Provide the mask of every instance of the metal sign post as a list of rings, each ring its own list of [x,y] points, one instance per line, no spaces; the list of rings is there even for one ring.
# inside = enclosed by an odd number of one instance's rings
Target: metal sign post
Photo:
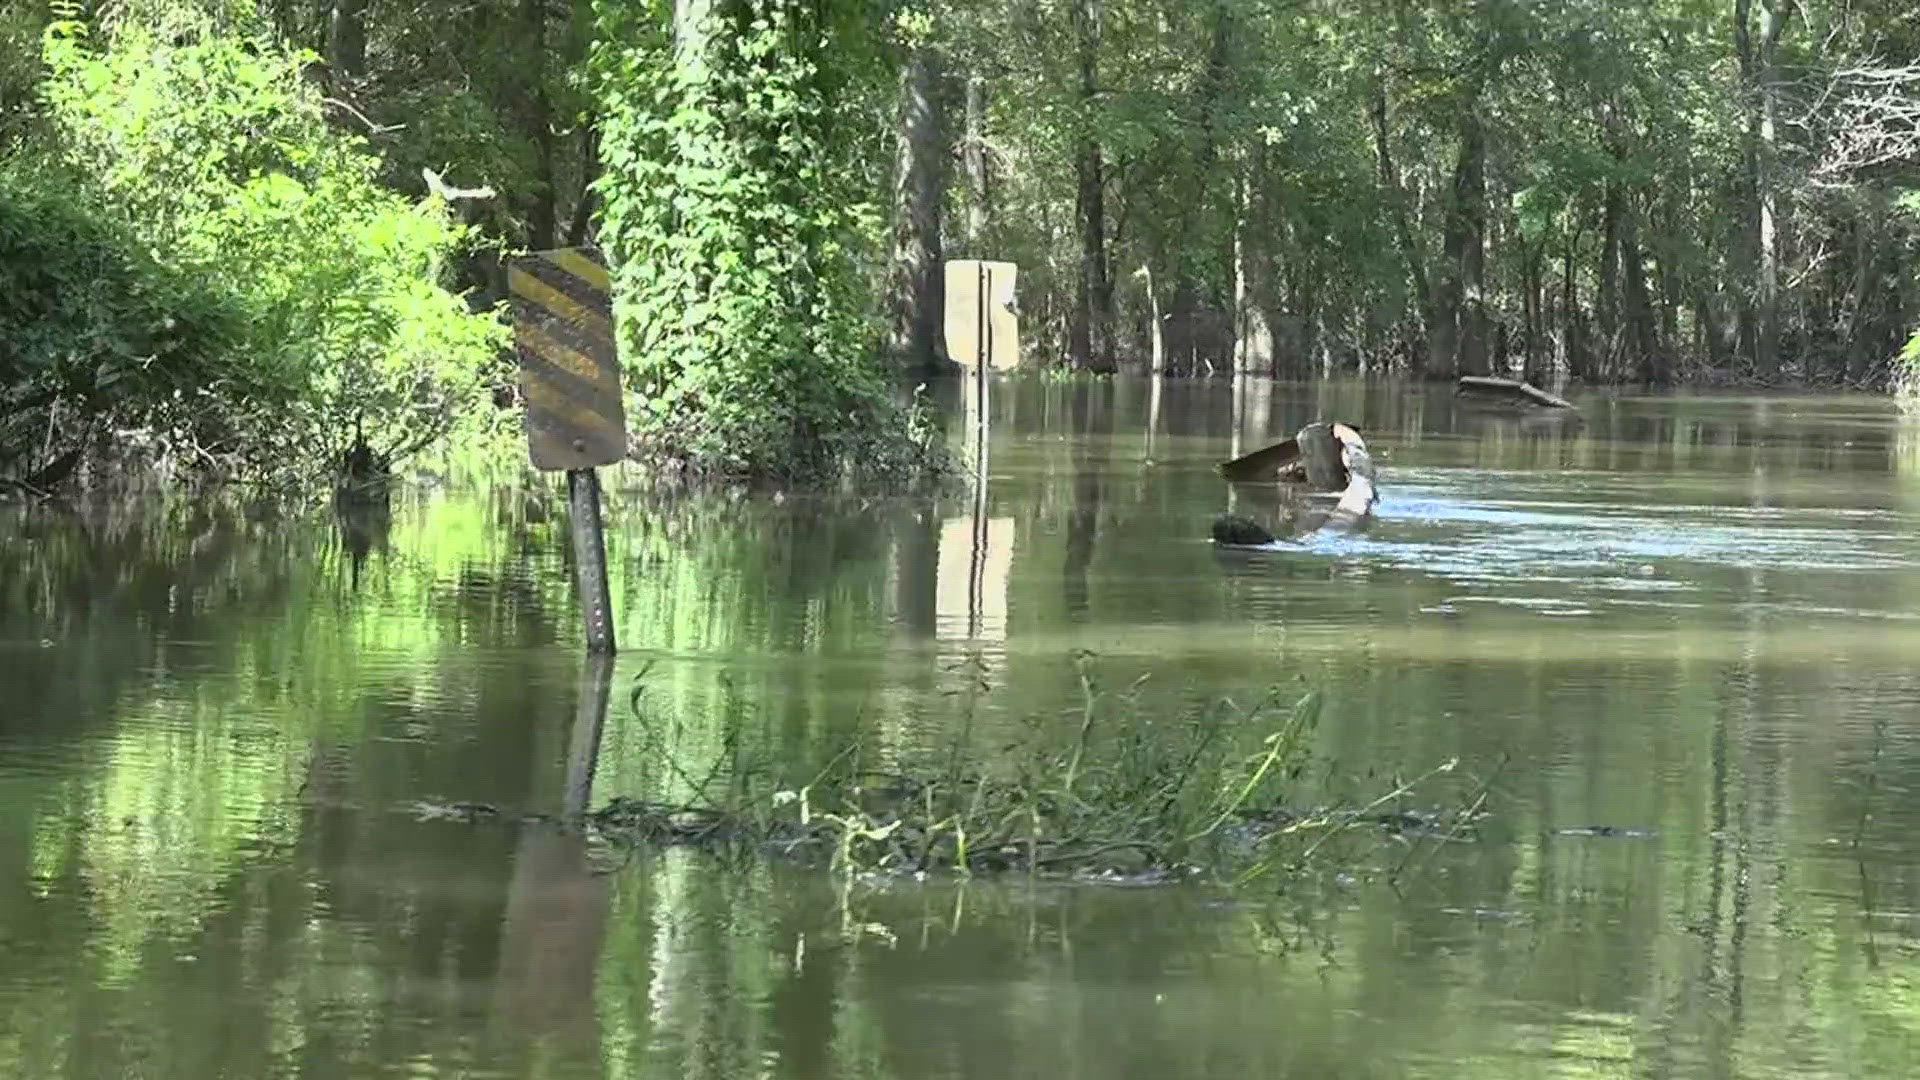
[[[610,280],[603,258],[591,248],[570,248],[535,253],[515,260],[509,269],[509,287],[513,298],[515,334],[531,463],[539,470],[566,470],[576,579],[590,652],[610,655],[616,651],[601,516],[601,491],[595,467],[617,462],[626,455],[626,438],[619,368],[613,340]]]
[[[976,474],[984,480],[988,419],[989,368],[1005,371],[1019,366],[1018,316],[1014,312],[1017,267],[1014,263],[977,260],[950,260],[945,265],[945,339],[948,355],[966,370],[968,382],[963,395],[972,409],[966,428],[975,446]]]
[[[1018,319],[1013,309],[1017,268],[1014,263],[977,260],[955,260],[945,263],[946,337],[948,355],[964,368],[969,368],[970,394],[963,392],[973,410],[968,426],[975,483],[973,492],[971,550],[967,587],[968,637],[976,637],[982,632],[986,566],[990,547],[987,492],[990,434],[988,369],[1010,370],[1019,364]]]

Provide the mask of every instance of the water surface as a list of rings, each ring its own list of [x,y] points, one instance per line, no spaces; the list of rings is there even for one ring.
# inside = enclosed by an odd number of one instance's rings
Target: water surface
[[[620,658],[597,747],[575,718],[582,666],[555,485],[473,488],[426,478],[397,495],[389,519],[347,522],[207,501],[0,516],[0,1072],[7,1077],[1425,1077],[1906,1076],[1920,1020],[1920,426],[1870,397],[1588,396],[1578,419],[1512,418],[1423,387],[1124,381],[998,386],[982,499],[649,498],[608,477]],[[1315,752],[1345,776],[1415,774],[1447,759],[1495,782],[1486,827],[1387,886],[1388,846],[1349,874],[1230,889],[940,880],[837,887],[825,874],[676,853],[635,859],[550,830],[447,820],[429,808],[465,799],[519,813],[662,790],[728,752],[727,731],[782,761],[824,761],[856,739],[877,767],[910,767],[965,742],[984,755],[1033,725],[1071,723],[1083,656],[1103,688],[1137,687],[1138,708],[1174,711],[1287,684],[1327,694]],[[1383,496],[1373,528],[1260,553],[1217,552],[1205,540],[1213,514],[1267,512],[1260,490],[1229,491],[1211,465],[1324,416],[1360,426],[1379,461]]]

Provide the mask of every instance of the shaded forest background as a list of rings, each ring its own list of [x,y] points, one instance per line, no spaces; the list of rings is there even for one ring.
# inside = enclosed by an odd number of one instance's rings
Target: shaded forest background
[[[1033,3],[920,0],[412,0],[13,0],[0,24],[0,136],[10,202],[44,196],[154,265],[150,276],[191,292],[204,330],[257,323],[257,287],[201,296],[220,258],[182,259],[182,231],[228,252],[231,220],[277,221],[263,178],[294,175],[312,206],[368,214],[382,193],[433,213],[383,298],[422,275],[466,309],[426,312],[432,298],[344,324],[330,301],[292,330],[341,345],[325,355],[290,358],[248,394],[314,409],[313,431],[387,429],[379,450],[393,454],[455,426],[472,401],[512,396],[494,328],[513,251],[595,242],[615,256],[639,448],[733,472],[812,473],[912,438],[890,381],[941,371],[939,261],[978,256],[1016,261],[1029,362],[1097,371],[1480,374],[1655,384],[1741,381],[1885,387],[1900,380],[1920,310],[1920,12],[1907,3],[1752,0],[1049,0]],[[113,170],[161,140],[190,159],[171,176],[150,153],[141,176]],[[338,282],[291,270],[273,309]],[[112,119],[156,96],[172,128]],[[220,222],[194,210],[217,175],[227,186]],[[19,251],[51,242],[30,221],[0,234]],[[377,261],[398,225],[343,246]],[[171,83],[136,74],[177,70],[182,56],[214,66]],[[41,367],[6,372],[15,407]],[[211,430],[194,437],[202,450],[254,438]],[[161,236],[152,225],[156,198],[181,227]],[[229,366],[222,378],[260,381],[259,366]]]

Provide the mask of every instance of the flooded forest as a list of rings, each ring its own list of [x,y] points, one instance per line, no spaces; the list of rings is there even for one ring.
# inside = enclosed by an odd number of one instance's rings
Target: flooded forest
[[[673,0],[22,0],[0,7],[0,1075],[28,1080],[431,1077],[519,1080],[1108,1078],[1906,1077],[1920,1027],[1920,533],[1920,19],[1907,3],[1764,0],[1043,0]]]

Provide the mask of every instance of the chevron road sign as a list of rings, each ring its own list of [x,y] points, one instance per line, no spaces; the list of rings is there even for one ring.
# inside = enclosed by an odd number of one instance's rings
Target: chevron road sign
[[[627,454],[620,375],[613,337],[610,280],[605,262],[593,249],[569,248],[534,253],[512,262],[509,275],[530,457],[536,469],[566,471],[576,579],[589,653],[611,656],[616,650],[601,515],[601,491],[595,467],[619,462]]]
[[[614,347],[609,273],[599,253],[587,248],[568,248],[534,253],[515,260],[508,270],[530,457],[536,469],[575,470],[611,464],[625,457],[626,443],[620,374]]]

